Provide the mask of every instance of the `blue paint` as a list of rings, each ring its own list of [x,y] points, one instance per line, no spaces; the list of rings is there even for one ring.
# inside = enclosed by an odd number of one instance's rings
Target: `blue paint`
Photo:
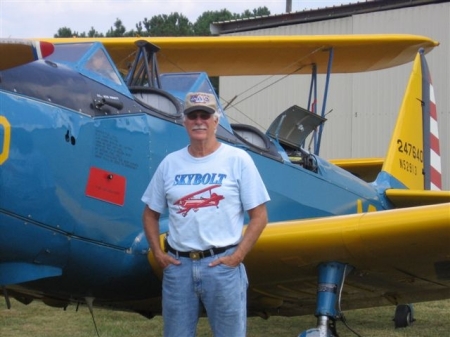
[[[59,298],[81,299],[87,296],[95,296],[98,304],[113,299],[118,302],[148,299],[159,295],[160,283],[147,261],[148,244],[143,234],[141,217],[144,206],[140,199],[153,173],[165,155],[187,145],[188,139],[184,128],[178,103],[174,105],[176,113],[165,113],[137,101],[122,79],[118,81],[87,67],[94,55],[104,53],[115,74],[120,75],[101,44],[94,43],[56,46],[55,52],[50,58],[3,71],[0,86],[0,113],[11,125],[11,140],[8,158],[0,166],[0,285],[16,284]],[[266,139],[271,148],[261,149],[242,141],[234,134],[223,108],[218,135],[220,141],[235,145],[248,151],[258,167],[272,199],[268,206],[270,222],[356,213],[358,199],[366,210],[370,204],[378,209],[385,209],[387,205],[378,184],[368,184],[317,156],[308,157],[315,163],[316,171],[292,163],[284,149],[272,139]],[[124,204],[120,205],[86,195],[86,189],[91,167],[125,177]],[[162,87],[174,96],[174,102],[181,102],[188,91],[214,91],[206,73],[161,75]],[[324,296],[319,312],[329,310],[334,299]],[[161,216],[161,233],[167,232],[167,213]],[[107,98],[121,104],[97,104]],[[0,144],[4,144],[5,133],[0,125]],[[154,304],[155,313],[159,310],[158,304]]]

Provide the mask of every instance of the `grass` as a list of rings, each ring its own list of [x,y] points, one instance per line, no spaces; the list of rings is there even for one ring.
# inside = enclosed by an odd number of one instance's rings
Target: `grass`
[[[65,310],[49,307],[39,302],[33,302],[27,306],[12,300],[12,308],[8,310],[5,305],[0,310],[0,337],[82,337],[97,336],[91,316],[86,306],[80,306],[77,311],[75,306],[70,306]],[[420,303],[414,305],[416,322],[411,326],[403,329],[394,329],[394,325],[392,320],[395,308],[387,307],[353,310],[345,313],[348,325],[362,336],[367,337],[383,336],[396,337],[420,337],[447,336],[449,326],[450,300]],[[137,314],[99,309],[94,309],[95,320],[101,337],[132,336],[158,337],[162,336],[162,321],[160,317],[149,320]],[[248,318],[248,337],[269,336],[298,336],[300,332],[315,327],[316,319],[310,316],[292,318],[278,317],[271,317],[268,321],[260,318]],[[197,337],[211,337],[207,320],[202,318],[199,323]],[[345,327],[342,322],[338,322],[337,327],[340,337],[356,336]]]

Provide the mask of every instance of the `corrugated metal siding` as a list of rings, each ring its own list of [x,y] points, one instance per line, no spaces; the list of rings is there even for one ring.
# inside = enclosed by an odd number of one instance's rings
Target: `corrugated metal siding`
[[[412,64],[381,71],[350,75],[332,75],[326,111],[333,110],[327,116],[321,148],[321,155],[326,158],[367,157],[383,157],[386,152],[412,66]],[[370,13],[339,19],[274,28],[236,34],[235,35],[298,35],[394,33],[416,34],[430,37],[440,42],[440,46],[427,55],[427,59],[433,80],[437,102],[444,184],[445,189],[450,189],[450,94],[450,70],[449,66],[450,44],[450,3],[442,3],[387,11]],[[274,77],[269,78],[260,76],[256,78],[244,77],[222,77],[220,84],[220,95],[223,100],[229,101],[236,95],[236,107],[230,107],[226,112],[233,122],[251,124],[264,131],[277,115],[293,104],[306,107],[310,80],[308,76]],[[319,102],[321,102],[324,79],[321,75],[318,80],[319,88]]]

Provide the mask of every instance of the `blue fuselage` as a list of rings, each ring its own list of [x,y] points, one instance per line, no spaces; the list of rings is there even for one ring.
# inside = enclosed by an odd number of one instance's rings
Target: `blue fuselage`
[[[99,75],[80,71],[79,63],[58,62],[57,53],[53,59],[35,62],[2,72],[0,88],[0,284],[13,291],[25,291],[31,296],[64,300],[78,300],[90,295],[103,304],[143,311],[152,307],[136,304],[138,300],[156,298],[160,292],[160,281],[152,271],[147,260],[148,244],[143,234],[141,217],[144,206],[140,199],[154,171],[165,155],[187,145],[188,139],[179,113],[165,113],[139,102],[123,82],[113,85]],[[384,201],[373,186],[318,157],[313,156],[316,170],[310,170],[287,160],[282,148],[277,146],[278,153],[260,151],[237,138],[224,116],[218,134],[220,140],[248,150],[260,171],[272,199],[267,205],[270,222],[364,212],[370,207],[381,210],[386,208]],[[194,79],[192,87],[171,91],[181,101],[188,90],[198,89],[199,85]],[[205,74],[186,74],[192,78],[209,83]],[[161,232],[167,230],[167,218],[162,216]]]

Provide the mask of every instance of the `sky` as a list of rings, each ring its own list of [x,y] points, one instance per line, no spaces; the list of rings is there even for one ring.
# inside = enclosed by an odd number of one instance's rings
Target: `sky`
[[[170,14],[176,12],[185,15],[193,24],[204,11],[214,11],[226,9],[233,13],[241,14],[247,9],[251,11],[256,8],[267,6],[272,15],[285,13],[286,7],[286,0],[233,0],[225,1],[203,0],[75,0],[0,0],[0,38],[51,38],[57,33],[59,28],[68,27],[74,32],[88,32],[92,27],[97,31],[104,34],[113,26],[117,19],[121,20],[127,31],[137,28],[134,25],[145,18],[150,19],[155,15]],[[292,12],[335,6],[357,2],[352,0],[342,1],[326,0],[322,1],[318,0],[312,1],[292,0]]]

